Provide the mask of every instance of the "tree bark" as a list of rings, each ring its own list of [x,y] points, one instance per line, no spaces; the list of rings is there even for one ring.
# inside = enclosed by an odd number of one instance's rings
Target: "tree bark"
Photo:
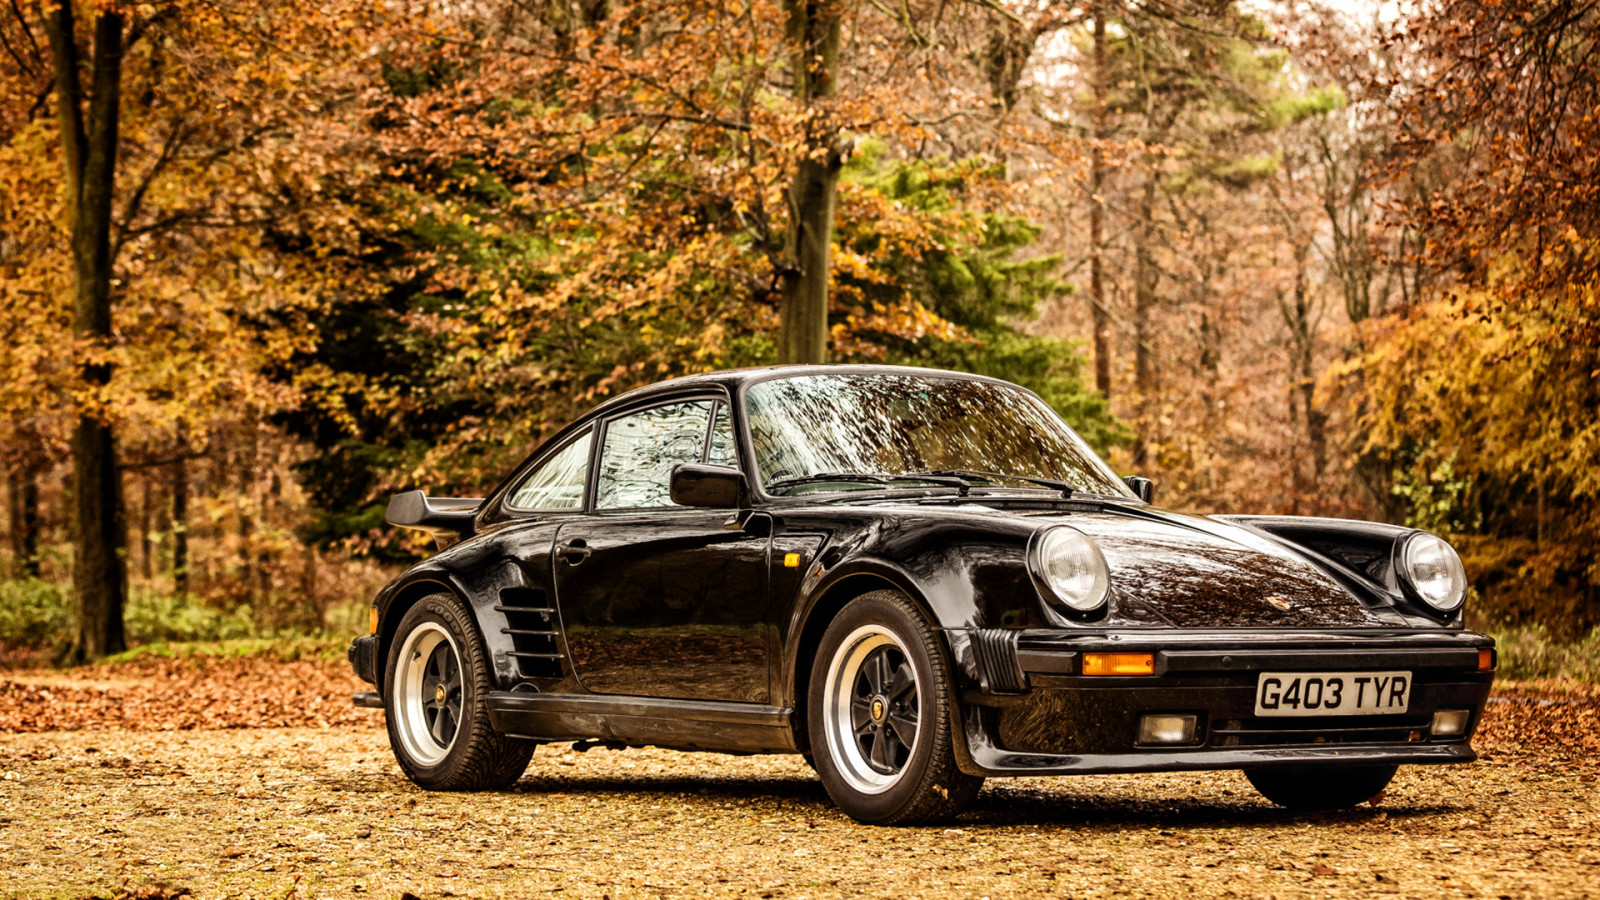
[[[837,182],[847,152],[823,103],[835,93],[838,72],[842,6],[841,0],[785,0],[786,33],[793,55],[793,95],[799,106],[810,109],[805,145],[787,194],[790,224],[784,248],[780,316],[779,357],[783,363],[823,363],[827,360],[830,262]]]
[[[1103,263],[1104,247],[1104,197],[1106,169],[1102,145],[1106,137],[1106,29],[1104,5],[1094,10],[1093,46],[1093,119],[1094,141],[1091,154],[1090,189],[1090,296],[1092,308],[1094,365],[1096,389],[1104,396],[1109,397],[1111,389],[1110,319],[1104,285]]]
[[[153,480],[148,473],[142,473],[141,478],[142,494],[140,500],[139,529],[140,563],[142,577],[148,583],[153,576],[152,508],[154,495]]]
[[[41,568],[39,549],[41,524],[39,506],[39,477],[42,464],[35,453],[24,450],[10,477],[11,529],[14,571],[19,577],[40,578]],[[26,442],[31,435],[25,430],[22,435]]]
[[[171,488],[172,496],[171,504],[172,566],[174,593],[182,597],[190,592],[189,547],[187,532],[188,514],[189,482],[188,466],[184,455],[181,451],[173,464]]]
[[[1151,312],[1155,304],[1157,272],[1152,241],[1156,175],[1152,171],[1147,177],[1140,195],[1135,230],[1135,304],[1134,327],[1136,343],[1135,352],[1135,387],[1138,421],[1137,434],[1133,450],[1133,462],[1139,468],[1149,463],[1149,438],[1155,427],[1152,405],[1157,389],[1152,344]]]
[[[81,377],[92,393],[110,382],[111,369],[99,356],[111,338],[112,207],[119,129],[120,85],[125,21],[122,12],[107,10],[96,15],[87,117],[80,83],[75,21],[70,0],[59,0],[45,18],[53,54],[58,121],[62,145],[74,270],[73,334],[90,355],[81,363]],[[73,518],[76,618],[72,657],[81,661],[124,650],[123,615],[126,584],[120,483],[114,434],[97,409],[81,411],[72,438],[74,501]]]
[[[991,27],[983,55],[984,67],[995,103],[1007,114],[1014,109],[1019,98],[1019,84],[1038,39],[1038,33],[1017,19],[1003,17]]]
[[[1308,273],[1309,244],[1298,244],[1294,249],[1294,277],[1292,289],[1287,300],[1280,293],[1280,308],[1290,334],[1290,372],[1289,407],[1291,426],[1304,420],[1309,451],[1309,470],[1297,459],[1290,458],[1294,494],[1291,512],[1299,514],[1302,500],[1312,500],[1326,466],[1326,412],[1316,408],[1314,355],[1315,327]]]
[[[20,577],[23,557],[21,546],[22,539],[21,528],[21,495],[22,489],[20,472],[12,471],[7,473],[8,525],[8,533],[12,556],[11,577]]]
[[[238,495],[243,501],[238,508],[237,532],[238,546],[239,585],[251,606],[259,608],[259,599],[256,594],[256,574],[255,555],[252,548],[255,525],[252,511],[260,511],[261,505],[257,490],[258,441],[254,423],[246,421],[245,427],[249,436],[243,441],[234,465],[239,481],[237,489]]]

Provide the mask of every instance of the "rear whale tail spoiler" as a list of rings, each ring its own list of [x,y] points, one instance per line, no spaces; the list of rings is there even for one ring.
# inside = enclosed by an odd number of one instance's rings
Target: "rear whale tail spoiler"
[[[386,521],[393,526],[425,532],[433,537],[441,550],[459,542],[473,533],[476,515],[483,502],[483,498],[429,498],[421,489],[396,494],[390,499],[385,516]]]

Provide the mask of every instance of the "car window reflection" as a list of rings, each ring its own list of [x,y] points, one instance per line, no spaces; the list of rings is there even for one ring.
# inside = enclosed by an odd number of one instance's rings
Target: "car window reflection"
[[[669,478],[673,467],[681,463],[699,462],[703,457],[712,404],[708,399],[661,406],[613,420],[606,427],[599,468],[596,501],[597,509],[633,509],[671,506]]]
[[[1122,482],[1054,412],[1024,391],[990,382],[897,375],[807,375],[761,382],[747,392],[747,408],[759,473],[763,485],[827,473],[887,476],[960,470],[1055,480],[1081,491],[1129,497]],[[840,479],[822,484],[796,485],[792,491],[882,487]],[[1027,487],[1025,482],[995,481],[1008,487]]]

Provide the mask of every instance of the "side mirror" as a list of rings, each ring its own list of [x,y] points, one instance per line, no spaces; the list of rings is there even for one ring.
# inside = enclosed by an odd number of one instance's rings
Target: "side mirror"
[[[1126,485],[1145,503],[1153,503],[1154,483],[1150,478],[1129,475],[1122,478]]]
[[[689,463],[678,464],[672,471],[669,484],[671,501],[681,506],[727,509],[735,509],[740,507],[744,490],[744,480],[741,472],[734,467]]]

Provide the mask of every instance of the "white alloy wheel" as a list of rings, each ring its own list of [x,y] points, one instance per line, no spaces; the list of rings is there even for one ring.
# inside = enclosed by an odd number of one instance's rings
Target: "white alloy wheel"
[[[398,735],[406,751],[417,763],[428,766],[436,765],[445,758],[453,747],[463,719],[462,663],[459,649],[450,634],[435,622],[422,622],[407,635],[398,655],[393,686]]]
[[[826,672],[824,718],[828,748],[841,776],[853,790],[866,794],[878,794],[888,790],[900,781],[920,739],[922,683],[901,639],[882,625],[868,624],[855,629],[839,645]]]

